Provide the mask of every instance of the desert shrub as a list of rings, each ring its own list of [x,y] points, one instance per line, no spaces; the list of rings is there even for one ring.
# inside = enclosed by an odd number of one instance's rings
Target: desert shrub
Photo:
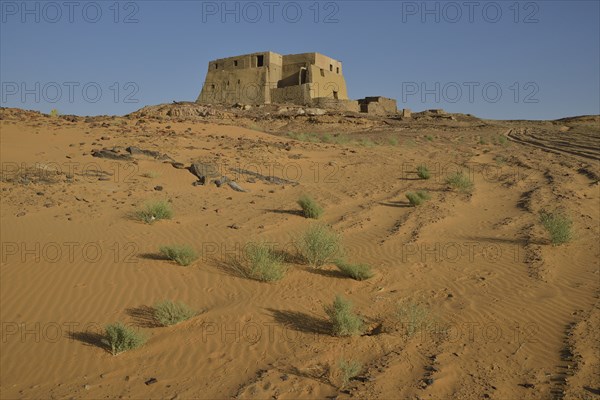
[[[172,246],[162,246],[159,250],[162,255],[170,260],[174,261],[178,264],[183,266],[187,266],[197,259],[198,257],[194,249],[187,245],[174,245]]]
[[[473,186],[473,182],[462,172],[457,172],[451,175],[446,179],[446,183],[453,188],[463,192],[468,192],[472,190]]]
[[[164,300],[154,305],[154,317],[161,325],[166,326],[174,325],[194,317],[197,313],[184,303],[180,302],[175,302],[168,300]]]
[[[428,169],[425,165],[421,165],[417,167],[417,174],[419,178],[424,179],[430,179],[431,175],[429,170]]]
[[[342,255],[343,251],[341,244],[341,236],[327,226],[320,224],[312,224],[307,230],[298,240],[297,244],[299,253],[305,262],[314,267],[319,267],[328,262],[332,261],[337,257]]]
[[[376,143],[372,141],[373,140],[366,138],[362,138],[364,139],[359,139],[357,143],[358,145],[369,148],[372,148],[376,146]]]
[[[330,134],[326,133],[321,136],[321,141],[324,143],[334,143],[335,141],[334,137]]]
[[[368,279],[372,277],[373,273],[370,266],[366,264],[351,264],[339,259],[334,262],[337,268],[343,273],[347,276],[360,281]]]
[[[146,223],[152,223],[155,221],[163,219],[168,219],[172,218],[173,212],[170,204],[167,201],[161,200],[146,203],[141,209],[137,211],[136,216],[138,219]]]
[[[396,317],[401,324],[403,329],[408,336],[412,336],[419,331],[427,329],[432,326],[433,323],[430,317],[428,310],[422,306],[412,302],[399,303],[396,313]]]
[[[405,195],[409,202],[412,206],[418,206],[422,204],[425,200],[420,197],[415,193],[411,192],[407,192]]]
[[[245,251],[246,264],[239,267],[239,269],[246,277],[264,282],[270,282],[282,279],[285,275],[287,269],[284,263],[283,255],[276,253],[266,243],[251,243],[246,246]]]
[[[548,212],[542,211],[540,214],[540,220],[545,229],[548,231],[552,244],[557,245],[569,242],[572,238],[572,220],[566,215],[560,212]]]
[[[430,135],[427,135],[426,138],[426,140],[431,141],[433,141],[434,138]]]
[[[303,209],[303,215],[307,218],[318,219],[323,213],[323,208],[313,199],[310,196],[304,195],[297,201],[298,205]]]
[[[508,139],[504,136],[503,135],[499,135],[497,138],[498,144],[502,145],[506,145],[508,143]]]
[[[390,137],[388,141],[389,145],[393,146],[397,146],[398,144],[399,143],[397,138],[393,137]]]
[[[146,340],[145,337],[138,332],[126,326],[120,322],[119,322],[105,326],[105,336],[102,342],[109,347],[113,355],[119,354],[125,351],[137,348],[144,344]]]
[[[430,200],[431,198],[431,197],[427,191],[419,190],[421,191],[416,191],[416,195],[423,199],[424,200]]]
[[[51,110],[49,115],[52,117],[58,117],[60,114],[60,112],[56,109],[55,108]]]
[[[342,388],[348,385],[351,379],[355,377],[361,372],[362,366],[360,362],[354,360],[350,360],[340,359],[338,365],[340,372],[342,383]]]
[[[362,319],[353,312],[351,302],[338,295],[337,295],[332,305],[325,306],[325,311],[329,317],[332,325],[332,334],[335,336],[354,336],[362,333],[364,325]]]
[[[425,191],[419,191],[415,192],[407,192],[405,195],[409,201],[409,203],[413,206],[418,206],[422,204],[426,201],[430,199],[430,195]]]

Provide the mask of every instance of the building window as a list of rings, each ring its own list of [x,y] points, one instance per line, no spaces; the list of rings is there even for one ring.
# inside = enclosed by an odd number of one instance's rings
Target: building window
[[[336,67],[336,71],[338,75],[340,72],[339,67]]]
[[[324,77],[325,76],[324,71],[324,69],[320,69],[321,78],[322,77]]]
[[[333,66],[334,65],[330,64],[330,69],[331,73],[333,70]]]
[[[338,99],[338,93],[337,91],[333,91],[333,97],[334,99]]]
[[[237,67],[238,65],[238,60],[234,60],[234,67]]]
[[[215,69],[218,69],[218,63],[215,63]]]
[[[264,66],[264,55],[258,55],[257,58],[257,67],[261,67]]]

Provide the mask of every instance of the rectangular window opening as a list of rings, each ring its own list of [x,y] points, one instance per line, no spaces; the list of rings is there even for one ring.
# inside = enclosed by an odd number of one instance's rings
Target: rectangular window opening
[[[264,55],[258,55],[257,58],[257,67],[261,67],[264,66]]]

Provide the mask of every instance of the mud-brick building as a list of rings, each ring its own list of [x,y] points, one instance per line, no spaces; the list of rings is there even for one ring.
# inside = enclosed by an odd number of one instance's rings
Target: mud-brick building
[[[255,105],[266,104],[293,104],[319,107],[336,110],[374,113],[395,112],[395,100],[378,97],[371,97],[358,101],[349,99],[341,62],[317,52],[286,55],[270,52],[254,53],[210,61],[202,90],[196,102],[206,104],[224,104],[229,105],[238,103]]]

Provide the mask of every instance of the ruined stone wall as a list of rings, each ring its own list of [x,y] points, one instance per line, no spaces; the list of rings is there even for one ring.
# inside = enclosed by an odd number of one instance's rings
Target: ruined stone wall
[[[283,104],[288,103],[302,105],[310,105],[312,97],[311,93],[312,91],[312,84],[302,84],[304,85],[299,85],[280,88],[275,88],[270,90],[270,96],[273,103],[278,103]]]
[[[358,100],[360,107],[360,111],[363,112],[377,115],[381,115],[394,114],[398,112],[397,107],[397,103],[395,99],[393,99],[382,97],[366,97],[366,98]]]
[[[339,111],[343,111],[360,112],[359,102],[355,100],[338,100],[330,98],[313,98],[311,105],[314,107],[324,108],[325,109]]]
[[[281,55],[270,52],[264,52],[215,60],[210,62],[204,85],[196,102],[208,104],[212,103],[231,104],[239,103],[248,104],[266,104],[271,103],[270,89],[281,79],[282,64]],[[262,56],[262,66],[258,66],[259,56]]]
[[[198,103],[231,104],[239,103],[246,104],[291,103],[308,106],[313,98],[327,98],[343,100],[348,99],[345,80],[342,74],[341,63],[326,56],[316,53],[307,53],[283,56],[272,52],[261,52],[215,60],[210,62],[204,85],[197,101]]]

